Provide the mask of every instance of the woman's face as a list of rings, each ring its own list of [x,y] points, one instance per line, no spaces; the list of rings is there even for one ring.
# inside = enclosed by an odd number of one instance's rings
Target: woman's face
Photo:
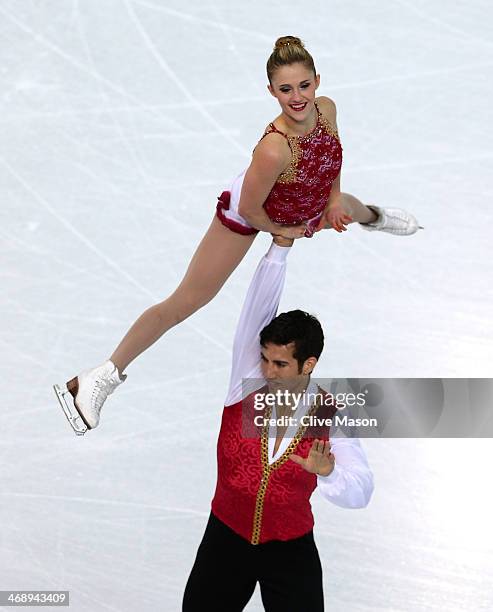
[[[313,71],[305,66],[303,63],[295,63],[290,65],[279,67],[274,73],[272,79],[272,85],[268,85],[268,89],[273,96],[277,98],[283,112],[295,121],[301,121],[305,120],[310,116],[314,109],[315,94],[320,82],[320,75],[314,75]]]

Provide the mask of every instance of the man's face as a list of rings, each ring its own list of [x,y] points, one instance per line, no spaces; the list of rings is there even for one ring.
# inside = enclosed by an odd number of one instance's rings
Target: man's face
[[[318,360],[314,357],[310,357],[299,367],[298,361],[294,358],[295,344],[291,343],[284,345],[278,345],[268,342],[265,346],[261,346],[261,367],[263,376],[267,381],[270,393],[282,392],[287,391],[294,392],[298,392],[305,389],[309,380],[309,376]]]
[[[290,343],[286,345],[278,345],[268,342],[265,346],[261,346],[261,366],[263,377],[269,382],[275,383],[284,379],[294,379],[301,376],[298,361],[294,358],[293,353],[295,349],[294,343]]]

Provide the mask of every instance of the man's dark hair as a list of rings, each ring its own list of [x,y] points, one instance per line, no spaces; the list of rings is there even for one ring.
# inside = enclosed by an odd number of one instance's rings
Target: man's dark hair
[[[324,334],[320,323],[316,317],[304,311],[298,309],[280,314],[269,323],[260,333],[260,343],[264,348],[268,342],[278,345],[285,345],[292,342],[296,345],[292,356],[298,361],[299,372],[300,372],[304,361],[310,357],[315,357],[318,359],[323,349],[324,343]]]

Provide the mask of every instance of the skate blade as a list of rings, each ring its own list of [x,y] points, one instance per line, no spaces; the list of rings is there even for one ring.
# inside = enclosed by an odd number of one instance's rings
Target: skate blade
[[[66,386],[61,387],[56,383],[53,388],[57,396],[58,400],[67,419],[77,436],[84,435],[88,429],[81,416],[73,404],[72,397]],[[67,393],[70,395],[70,404],[66,402],[65,397]]]

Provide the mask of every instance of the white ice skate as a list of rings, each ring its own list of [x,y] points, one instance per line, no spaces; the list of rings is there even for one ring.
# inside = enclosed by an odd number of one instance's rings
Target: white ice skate
[[[66,417],[77,435],[84,435],[88,429],[92,429],[98,426],[102,406],[107,397],[126,379],[128,375],[119,376],[118,368],[109,360],[92,370],[86,370],[63,385],[54,385],[54,389]],[[67,393],[72,396],[66,399]]]
[[[419,225],[415,217],[402,209],[396,208],[382,208],[372,205],[367,206],[377,215],[377,219],[373,222],[360,224],[362,228],[368,231],[382,231],[397,235],[411,235],[424,228]]]

